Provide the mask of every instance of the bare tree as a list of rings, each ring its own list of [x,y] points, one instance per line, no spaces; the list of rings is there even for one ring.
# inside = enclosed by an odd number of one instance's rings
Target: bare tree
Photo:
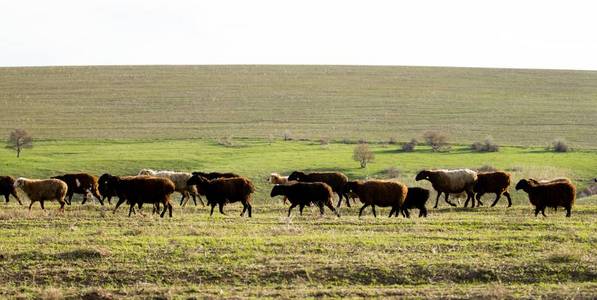
[[[369,149],[368,144],[362,143],[361,143],[354,148],[353,157],[354,160],[359,162],[361,167],[361,168],[365,168],[367,164],[368,163],[373,161],[375,157],[374,153]]]
[[[26,130],[22,129],[14,129],[10,134],[7,143],[7,147],[13,149],[17,152],[17,158],[21,157],[20,156],[20,152],[25,148],[32,148],[33,146],[32,142],[32,138]]]
[[[450,147],[447,141],[447,137],[445,134],[438,132],[432,131],[428,131],[424,133],[423,137],[427,145],[431,146],[433,152],[449,150],[451,148]]]

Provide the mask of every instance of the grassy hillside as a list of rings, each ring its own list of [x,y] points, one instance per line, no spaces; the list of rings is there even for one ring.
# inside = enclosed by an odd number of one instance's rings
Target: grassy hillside
[[[576,148],[597,148],[594,132],[597,127],[597,72],[577,71],[514,70],[453,68],[313,66],[135,66],[131,67],[62,67],[40,68],[0,68],[0,102],[3,116],[0,120],[0,134],[16,127],[29,128],[35,137],[44,139],[85,138],[183,138],[236,136],[241,137],[280,137],[287,129],[295,138],[311,138],[388,140],[391,136],[403,142],[419,136],[426,130],[442,130],[448,134],[452,142],[467,143],[492,135],[498,144],[544,146],[556,137],[566,138]]]

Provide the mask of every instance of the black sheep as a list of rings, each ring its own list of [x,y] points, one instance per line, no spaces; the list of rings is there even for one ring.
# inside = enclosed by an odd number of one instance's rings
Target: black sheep
[[[17,200],[20,205],[22,205],[22,203],[16,192],[16,190],[14,186],[15,180],[13,177],[9,176],[0,176],[0,195],[4,195],[7,204],[9,201],[9,195],[12,195]]]
[[[313,173],[306,174],[302,172],[298,171],[294,171],[289,175],[288,179],[289,181],[310,182],[322,182],[328,184],[332,189],[339,197],[338,203],[336,207],[339,208],[341,204],[343,196],[346,200],[347,206],[350,207],[349,198],[345,191],[345,186],[348,181],[348,177],[340,172],[335,172]]]
[[[324,183],[319,182],[313,183],[308,183],[299,182],[289,185],[275,185],[272,189],[270,196],[273,197],[280,195],[285,196],[290,201],[291,205],[288,211],[288,217],[290,217],[292,209],[298,205],[301,216],[305,206],[309,206],[312,202],[319,207],[321,216],[324,214],[324,205],[334,212],[338,217],[340,216],[336,209],[333,206],[332,200],[333,192],[330,186]]]
[[[419,209],[419,217],[427,217],[426,201],[428,201],[430,194],[430,190],[418,187],[409,187],[406,198],[402,207],[402,215],[407,218],[410,217],[409,209],[413,209],[415,208]],[[396,217],[399,215],[396,211]]]

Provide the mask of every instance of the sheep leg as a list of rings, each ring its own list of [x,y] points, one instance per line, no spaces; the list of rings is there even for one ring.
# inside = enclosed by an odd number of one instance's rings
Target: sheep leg
[[[289,208],[287,217],[290,217],[291,216],[291,212],[293,208],[297,206],[297,204],[291,203],[291,206]]]
[[[246,211],[247,211],[247,203],[243,201],[242,203],[243,207],[243,209],[240,215],[242,217],[244,216]]]
[[[185,196],[183,193],[182,196],[180,200],[180,206],[183,206],[183,202],[185,198]]]
[[[338,217],[340,217],[340,215],[338,211],[333,207],[333,203],[330,201],[328,201],[324,204]]]
[[[5,203],[8,203],[9,201],[9,194],[4,194],[5,199]]]
[[[251,203],[247,201],[248,214],[249,218],[252,218],[252,207]]]
[[[40,203],[42,210],[45,210],[44,203],[43,199],[42,201],[41,199]]]
[[[349,198],[347,194],[339,192],[338,194],[340,198],[340,202],[341,201],[343,197],[346,201],[347,207],[349,207],[350,209],[351,206]]]
[[[33,202],[32,200],[29,206],[29,210],[30,212],[33,204],[34,204],[34,200]]]
[[[73,196],[74,195],[73,193],[69,193],[68,195],[68,199],[67,204],[70,205],[71,205]]]
[[[454,207],[457,206],[457,205],[449,201],[449,193],[444,193],[445,195],[445,202],[446,202],[450,205]]]
[[[336,208],[340,208],[342,200],[342,197],[340,196],[339,200],[336,206]]]
[[[570,217],[571,215],[571,206],[567,206],[566,208],[565,206],[566,212],[567,210],[566,217]]]
[[[164,205],[163,211],[161,212],[160,217],[163,218],[165,214],[168,209],[168,202],[165,202]]]
[[[124,198],[119,198],[118,202],[117,202],[115,207],[113,211],[114,214],[119,207],[121,205],[125,202],[126,199]]]
[[[64,200],[60,202],[61,205],[59,211],[63,213],[64,213],[64,208],[65,204],[66,204]]]
[[[494,201],[491,205],[491,207],[494,207],[498,202],[501,197],[501,194],[500,193],[496,193],[496,197]]]
[[[216,205],[216,203],[212,202],[211,204],[211,208],[210,217],[213,215],[214,209]]]
[[[129,215],[129,218],[134,210],[134,203],[131,203],[130,205],[128,217]]]
[[[363,212],[363,210],[370,204],[364,204],[361,208],[359,212],[359,218],[360,218]]]
[[[323,204],[322,202],[318,202],[317,205],[320,211],[320,216],[323,216],[324,214],[324,209]]]
[[[541,211],[542,215],[545,217],[547,217],[545,213],[545,207],[543,207]]]
[[[410,213],[408,209],[402,209],[403,213],[407,214],[403,217],[407,218],[410,218]]]
[[[438,204],[440,196],[441,196],[441,192],[438,191],[437,193],[436,202],[434,208],[434,209],[438,208]]]
[[[87,194],[84,194],[82,204],[81,202],[82,205],[86,203],[87,199]]]
[[[427,210],[425,206],[421,207],[419,209],[419,218],[422,217],[427,217]]]
[[[190,198],[191,196],[195,205],[196,206],[197,206],[197,202],[196,197],[194,194],[190,194]],[[202,204],[202,206],[204,206],[203,202],[201,202]]]
[[[370,205],[372,206],[372,211],[375,218],[376,216],[375,205]]]
[[[540,212],[540,208],[538,207],[536,207],[535,210],[535,217],[537,217],[539,212]]]
[[[303,213],[303,210],[305,206],[304,204],[300,204],[299,209],[301,217]]]
[[[394,208],[393,206],[390,212],[389,217],[390,219],[396,210],[395,206]],[[397,211],[396,215],[397,217],[399,213]]]
[[[225,214],[223,210],[224,204],[224,202],[220,202],[219,205],[219,212],[224,215],[226,215],[226,212]]]
[[[512,202],[509,192],[508,193],[507,191],[502,194],[505,195],[507,197],[508,201],[508,207],[511,207],[512,206]]]

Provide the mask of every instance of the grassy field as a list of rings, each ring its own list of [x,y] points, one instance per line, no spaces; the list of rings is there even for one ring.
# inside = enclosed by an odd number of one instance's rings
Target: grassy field
[[[412,179],[418,170],[429,167],[478,167],[489,165],[512,172],[515,178],[569,176],[581,187],[586,186],[597,168],[597,151],[589,150],[555,154],[536,147],[506,147],[497,153],[474,153],[457,145],[450,153],[432,153],[425,146],[412,153],[399,152],[396,145],[371,145],[377,160],[362,170],[351,158],[353,145],[334,143],[326,145],[305,141],[284,142],[253,139],[235,139],[231,148],[207,139],[187,140],[76,140],[40,141],[18,159],[7,149],[0,150],[1,173],[17,176],[44,177],[63,172],[87,171],[96,174],[108,171],[118,174],[133,174],[146,167],[185,170],[232,170],[250,177],[257,185],[253,219],[239,218],[240,204],[226,206],[229,215],[209,217],[207,208],[175,205],[174,218],[157,219],[146,206],[144,214],[128,218],[123,208],[113,215],[110,206],[72,204],[62,216],[54,203],[43,213],[37,204],[32,213],[12,202],[0,207],[0,297],[13,297],[57,299],[62,297],[109,296],[126,298],[249,297],[319,297],[522,298],[593,298],[597,296],[597,197],[579,199],[571,218],[565,218],[563,211],[548,211],[548,218],[535,218],[524,193],[512,191],[515,205],[507,209],[503,201],[494,208],[450,208],[440,201],[440,209],[431,209],[429,219],[387,218],[388,209],[380,209],[378,218],[373,218],[369,209],[359,220],[358,207],[342,208],[339,220],[327,211],[325,217],[319,218],[315,209],[307,209],[305,215],[286,218],[287,208],[279,198],[269,199],[270,185],[264,180],[271,171],[286,173],[295,169],[320,170],[341,170],[352,178],[385,177],[387,168],[398,168],[402,181],[415,185]],[[486,196],[486,206],[492,197]]]
[[[401,142],[419,137],[427,130],[444,130],[453,143],[470,143],[492,135],[499,145],[531,145],[544,147],[555,138],[565,138],[576,148],[597,148],[594,132],[597,127],[597,72],[453,68],[321,66],[125,66],[109,67],[0,68],[0,103],[3,107],[0,122],[0,134],[16,127],[28,128],[36,138],[47,139],[89,138],[133,139],[223,137],[281,137],[286,130],[295,138],[310,138],[387,140],[392,137]]]

